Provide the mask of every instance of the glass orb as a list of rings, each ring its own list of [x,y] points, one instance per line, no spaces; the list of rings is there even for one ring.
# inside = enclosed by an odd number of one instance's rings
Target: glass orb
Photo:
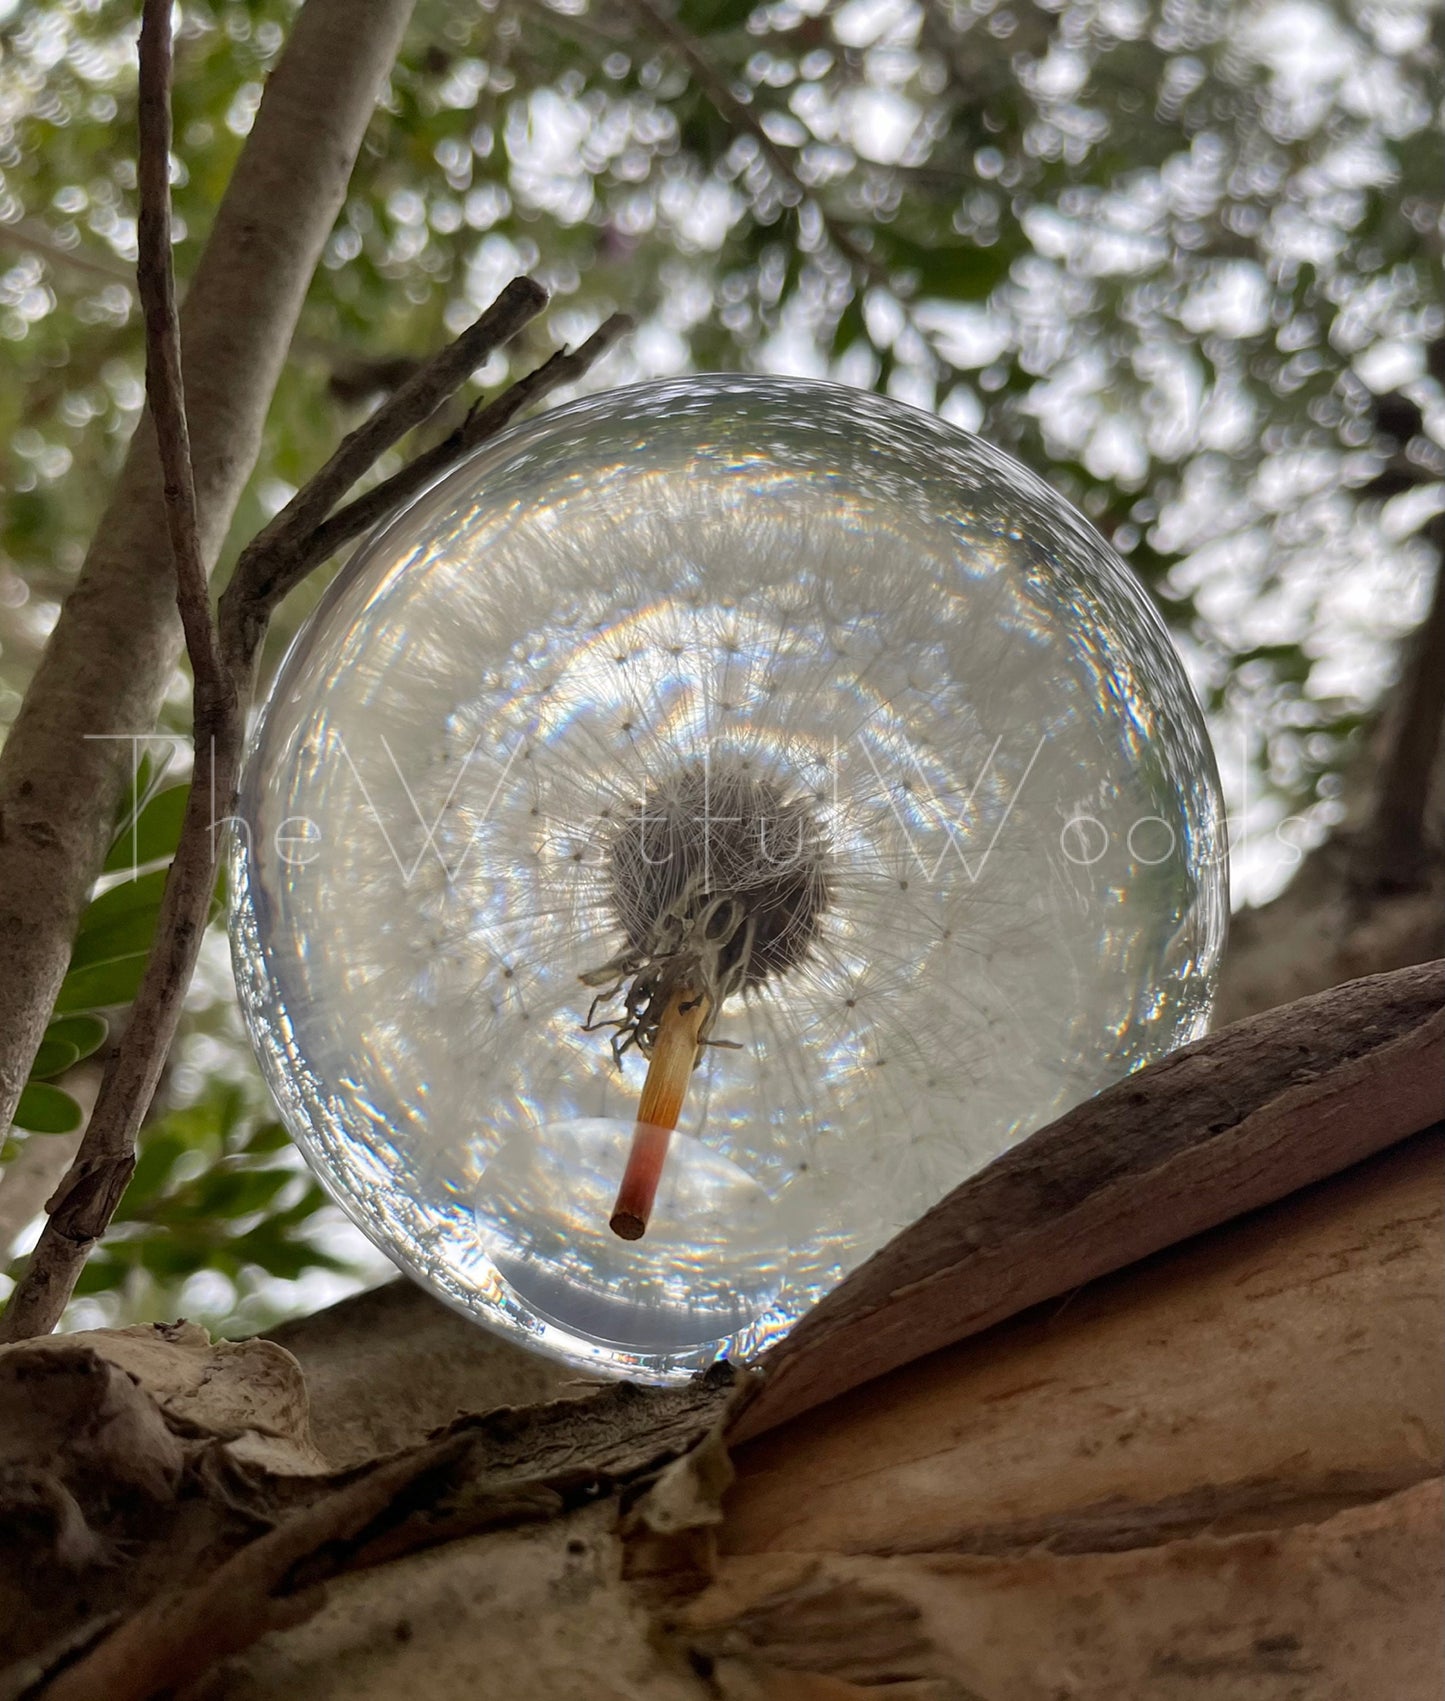
[[[880,396],[807,381],[706,376],[640,386],[563,407],[487,446],[369,540],[335,581],[283,666],[252,742],[233,844],[233,954],[245,1016],[288,1128],[335,1199],[397,1264],[470,1316],[591,1370],[666,1381],[767,1346],[855,1266],[965,1178],[1074,1103],[1202,1032],[1227,913],[1217,773],[1199,710],[1160,621],[1127,568],[1054,492],[995,448]]]

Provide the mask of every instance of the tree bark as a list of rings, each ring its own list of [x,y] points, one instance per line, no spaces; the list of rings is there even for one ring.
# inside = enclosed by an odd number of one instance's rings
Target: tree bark
[[[713,1662],[714,1693],[732,1701],[836,1701],[879,1692],[1019,1701],[1286,1701],[1437,1700],[1443,1689],[1440,1471],[1445,1428],[1442,1364],[1440,1130],[1259,1212],[896,1373],[733,1453],[738,1478],[725,1500],[715,1583],[672,1614],[676,1642]],[[253,1679],[220,1689],[228,1701],[259,1701],[279,1672],[284,1636],[255,1658]]]
[[[0,1350],[0,1662],[0,1697],[156,1701],[208,1676],[213,1697],[606,1694],[695,1701],[835,1701],[886,1681],[922,1697],[1007,1694],[1023,1701],[1185,1701],[1206,1678],[1222,1701],[1285,1693],[1352,1701],[1386,1661],[1393,1701],[1433,1701],[1439,1692],[1439,1481],[1442,1441],[1440,1160],[1445,1089],[1438,967],[1360,983],[1244,1024],[1121,1084],[1032,1138],[1029,1163],[998,1162],[841,1287],[798,1332],[807,1349],[764,1355],[762,1383],[722,1366],[683,1388],[582,1390],[497,1341],[461,1352],[392,1294],[354,1302],[286,1333],[310,1369],[271,1342],[216,1343],[188,1324],[41,1339]],[[1080,1220],[1101,1200],[1125,1221],[1109,1276],[1092,1282]],[[1122,1271],[1120,1261],[1196,1226],[1181,1198],[1246,1214]],[[1394,1138],[1398,1146],[1261,1211],[1279,1188]],[[858,1387],[865,1344],[876,1317],[887,1376]],[[553,1403],[455,1416],[460,1406],[541,1394]],[[388,1314],[410,1326],[405,1355],[380,1353]],[[1141,1126],[1158,1141],[1158,1162],[1140,1156]]]
[[[1214,1033],[1112,1086],[1021,1142],[944,1199],[825,1297],[763,1361],[767,1374],[761,1395],[742,1415],[739,1435],[753,1435],[942,1346],[1337,1171],[1445,1116],[1445,965],[1438,962],[1352,983]]]
[[[151,731],[178,653],[179,627],[153,430],[145,419],[137,430],[118,485],[0,758],[0,935],[7,959],[0,980],[0,1125],[8,1125],[64,976],[76,927],[134,756],[128,738]],[[202,547],[207,566],[213,566],[259,448],[262,427],[314,267],[344,198],[353,162],[415,0],[312,0],[300,11],[283,57],[273,73],[190,288],[182,315],[183,351]]]
[[[577,1402],[461,1420],[436,1437],[343,1473],[314,1453],[297,1365],[268,1342],[211,1344],[189,1325],[36,1341],[0,1352],[0,1395],[8,1440],[0,1621],[20,1659],[0,1672],[0,1697],[170,1696],[205,1668],[212,1701],[386,1701],[415,1692],[435,1701],[601,1696],[636,1701],[841,1701],[850,1696],[1098,1701],[1437,1700],[1441,1692],[1441,1129],[1284,1200],[905,1368],[732,1452],[733,1484],[718,1432],[733,1396],[725,1384],[649,1392],[613,1387]],[[348,1419],[365,1390],[335,1379],[311,1383],[313,1429],[353,1440]]]

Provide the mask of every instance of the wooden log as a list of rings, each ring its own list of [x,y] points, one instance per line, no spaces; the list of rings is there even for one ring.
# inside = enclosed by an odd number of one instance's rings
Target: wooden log
[[[1445,1130],[1434,1130],[1303,1192],[852,1392],[734,1451],[737,1480],[725,1500],[717,1581],[673,1614],[672,1633],[694,1663],[712,1663],[722,1695],[792,1701],[878,1691],[918,1697],[1007,1696],[1010,1701],[1261,1701],[1267,1699],[1435,1701],[1444,1690],[1441,1470],[1445,1444],[1445,1227],[1441,1183]]]
[[[1091,1551],[1145,1545],[1206,1529],[1216,1534],[1328,1515],[1346,1506],[1403,1489],[1440,1470],[1445,1444],[1445,1224],[1445,1132],[1428,1132],[1326,1182],[893,1373],[738,1448],[722,1541],[726,1551],[941,1552]]]
[[[997,1558],[928,1554],[888,1556],[791,1555],[726,1563],[718,1584],[673,1625],[695,1662],[711,1672],[710,1694],[728,1701],[867,1701],[882,1694],[908,1701],[1291,1701],[1438,1701],[1445,1688],[1441,1638],[1442,1483],[1437,1479],[1324,1521],[1220,1537],[1207,1534],[1155,1548],[1088,1554],[1031,1553]]]
[[[838,1291],[790,1384],[766,1385],[737,1459],[739,1484],[720,1511],[729,1390],[611,1390],[574,1404],[470,1420],[389,1460],[364,1457],[382,1436],[369,1423],[331,1424],[353,1469],[341,1476],[219,1472],[217,1447],[173,1401],[196,1377],[115,1386],[182,1459],[183,1494],[167,1475],[155,1503],[123,1517],[127,1461],[81,1459],[65,1420],[29,1422],[28,1507],[128,1543],[125,1568],[68,1565],[24,1534],[1,1573],[28,1651],[0,1695],[112,1693],[156,1697],[236,1650],[216,1697],[297,1694],[295,1659],[314,1678],[382,1600],[434,1625],[425,1642],[371,1637],[340,1685],[348,1693],[507,1693],[567,1694],[553,1644],[562,1622],[593,1664],[625,1643],[628,1693],[669,1701],[834,1701],[888,1684],[901,1699],[1007,1694],[1011,1701],[1179,1701],[1209,1683],[1211,1701],[1356,1701],[1371,1670],[1388,1672],[1390,1701],[1436,1701],[1438,1498],[1432,1497],[1442,1451],[1439,1134],[1401,1139],[1445,1110],[1440,971],[1435,966],[1363,983],[1233,1028],[1082,1106],[969,1184]],[[419,1541],[467,1549],[488,1576],[532,1552],[545,1561],[500,1621],[489,1606],[481,1665],[441,1563],[412,1554]],[[336,1574],[336,1611],[299,1630],[271,1629],[273,1605],[318,1606],[311,1582]],[[680,1399],[691,1450],[653,1482],[658,1424]],[[675,1657],[651,1659],[647,1612],[670,1616]],[[718,1580],[681,1608],[676,1593],[702,1580],[715,1538],[722,1549]],[[568,1595],[581,1553],[608,1588]],[[1355,1167],[1261,1211],[1259,1202],[1352,1163]],[[258,1536],[237,1513],[254,1502],[277,1527]],[[1253,1213],[1160,1252],[1206,1219]],[[75,1337],[11,1352],[86,1353]],[[688,1556],[688,1578],[665,1573],[668,1552]],[[778,1387],[808,1421],[787,1422]],[[498,1527],[535,1519],[536,1537]],[[207,1546],[196,1518],[218,1520]],[[828,1382],[834,1344],[845,1372]],[[603,1424],[603,1453],[584,1439]]]
[[[960,1187],[849,1277],[760,1362],[768,1377],[759,1396],[742,1412],[733,1435],[742,1440],[1027,1308],[1310,1184],[1445,1118],[1445,964],[1437,962],[1364,979],[1235,1024],[1120,1082],[1031,1136]]]

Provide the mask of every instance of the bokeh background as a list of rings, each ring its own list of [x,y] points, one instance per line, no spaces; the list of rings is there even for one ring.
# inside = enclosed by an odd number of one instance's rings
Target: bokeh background
[[[476,377],[485,392],[625,308],[639,329],[588,377],[590,390],[693,369],[803,373],[889,393],[982,434],[1022,458],[1080,506],[1156,597],[1209,715],[1230,802],[1235,901],[1265,903],[1344,817],[1370,763],[1370,733],[1437,568],[1424,528],[1445,502],[1445,310],[1441,117],[1445,14],[1437,5],[1336,0],[1011,0],[779,0],[422,0],[312,290],[229,554],[289,496],[348,427],[522,270],[554,292],[550,312]],[[134,288],[134,6],[109,0],[0,0],[0,729],[10,721],[84,550],[143,400],[141,332]],[[214,929],[126,1200],[67,1317],[71,1327],[186,1315],[236,1334],[380,1279],[388,1269],[322,1200],[274,1123],[235,1017],[223,938]],[[176,263],[183,288],[294,12],[286,0],[185,5],[176,55]],[[161,738],[137,748],[136,821],[124,820],[62,998],[62,1013],[106,1012],[113,1035],[144,958],[188,764],[189,681],[177,672]],[[0,1261],[22,1257],[70,1134],[65,1105],[53,1099],[0,1153]],[[325,586],[324,572],[288,602],[271,636],[270,667]],[[104,1045],[54,1075],[81,1113]]]

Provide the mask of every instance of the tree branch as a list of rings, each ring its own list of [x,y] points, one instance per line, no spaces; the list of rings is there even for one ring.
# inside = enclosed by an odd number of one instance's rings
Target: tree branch
[[[414,372],[367,420],[343,440],[334,454],[244,550],[222,601],[228,609],[245,600],[271,605],[286,593],[274,589],[274,577],[306,542],[344,494],[406,433],[425,422],[490,355],[518,332],[547,304],[546,290],[525,275],[512,280],[488,310],[463,333]]]
[[[49,1202],[49,1217],[0,1325],[0,1340],[15,1340],[47,1332],[56,1325],[92,1246],[106,1230],[135,1166],[135,1137],[159,1079],[196,961],[215,884],[217,852],[212,806],[216,796],[229,798],[235,787],[244,730],[237,687],[222,662],[208,597],[187,423],[171,247],[170,164],[172,67],[171,0],[144,0],[140,38],[138,179],[140,200],[137,284],[145,322],[147,394],[162,472],[165,512],[179,607],[194,680],[195,765],[180,840],[166,879],[153,947],[122,1039],[109,1060],[94,1109],[71,1166]]]
[[[486,405],[474,408],[464,422],[448,437],[317,526],[278,567],[260,599],[270,608],[324,561],[408,501],[482,443],[499,434],[525,407],[584,375],[633,324],[626,314],[614,314],[576,351],[561,350]]]
[[[0,1340],[19,1340],[50,1331],[59,1320],[89,1252],[107,1229],[135,1166],[135,1140],[169,1050],[206,927],[219,861],[217,825],[233,812],[255,659],[276,602],[338,548],[551,388],[581,376],[629,323],[615,316],[576,354],[563,352],[470,416],[444,442],[326,523],[337,502],[383,452],[447,400],[486,356],[536,315],[548,298],[535,281],[519,277],[460,337],[421,367],[328,461],[245,551],[213,623],[189,437],[171,251],[169,168],[170,158],[171,0],[144,0],[140,50],[140,246],[137,281],[145,319],[147,395],[162,477],[163,507],[174,567],[173,583],[194,678],[195,766],[179,841],[164,886],[154,941],[123,1038],[108,1065],[93,1112],[72,1164],[49,1202],[49,1217],[0,1323]]]
[[[1355,872],[1357,889],[1368,892],[1409,890],[1418,885],[1428,857],[1426,816],[1435,773],[1436,759],[1445,730],[1445,513],[1438,513],[1426,525],[1424,534],[1436,557],[1432,596],[1424,620],[1407,642],[1407,660],[1387,721],[1388,742],[1380,763],[1372,823],[1360,840]]]
[[[0,757],[0,936],[5,942],[5,973],[0,978],[0,1128],[8,1124],[65,974],[78,921],[106,847],[116,807],[133,770],[132,737],[149,734],[173,671],[178,637],[173,576],[157,569],[157,541],[167,529],[154,435],[142,428]],[[189,289],[181,316],[201,551],[204,564],[213,563],[256,457],[264,418],[317,259],[342,204],[353,161],[414,0],[309,0],[296,16],[285,51],[272,74]]]
[[[1436,962],[1354,982],[1237,1023],[1112,1086],[1032,1135],[969,1180],[846,1279],[759,1366],[766,1374],[760,1395],[742,1414],[735,1439],[767,1430],[844,1392],[1035,1305],[1327,1176],[1445,1118],[1445,963]]]

